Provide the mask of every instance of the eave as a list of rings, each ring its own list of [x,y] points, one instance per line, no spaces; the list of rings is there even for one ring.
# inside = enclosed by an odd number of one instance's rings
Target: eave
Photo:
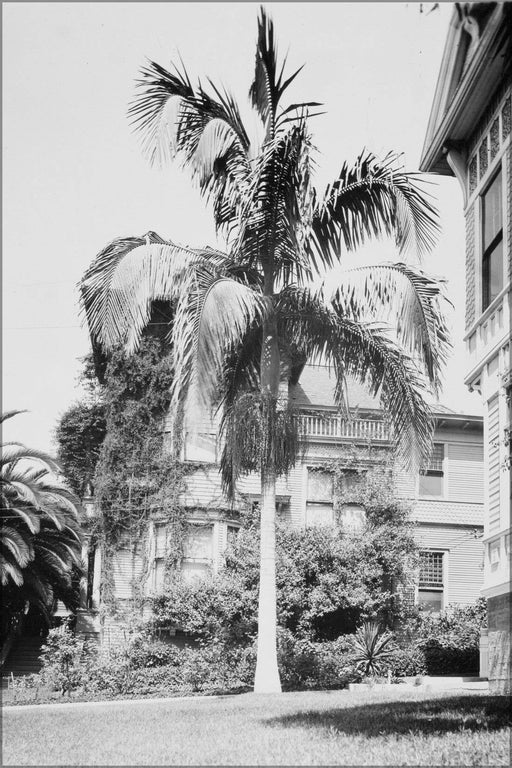
[[[439,118],[435,111],[440,108],[438,95],[445,86],[444,80],[453,74],[442,65],[436,89],[433,108],[420,163],[420,171],[445,175],[454,175],[446,159],[446,151],[448,147],[467,142],[491,98],[507,75],[507,70],[510,66],[510,59],[507,55],[510,44],[510,9],[506,3],[498,3],[486,25],[467,69],[457,87],[450,104],[434,130]],[[452,31],[446,45],[455,44]]]

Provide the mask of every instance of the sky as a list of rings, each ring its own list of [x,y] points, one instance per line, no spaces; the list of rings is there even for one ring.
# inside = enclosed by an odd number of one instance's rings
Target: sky
[[[178,164],[159,169],[148,164],[126,115],[140,68],[148,57],[167,67],[181,56],[191,76],[207,76],[226,87],[245,105],[253,72],[258,3],[8,3],[3,5],[3,410],[22,409],[29,411],[5,423],[5,438],[54,452],[53,432],[61,414],[82,395],[77,378],[90,342],[79,311],[77,283],[96,254],[115,237],[155,231],[175,242],[192,246],[217,245],[211,213]],[[314,141],[319,150],[317,184],[321,190],[336,176],[345,160],[352,162],[365,146],[381,157],[391,150],[402,152],[408,170],[418,168],[452,6],[449,2],[428,13],[434,4],[402,3],[266,3],[275,23],[280,53],[287,53],[290,69],[306,64],[288,93],[290,101],[322,101],[326,113],[313,120]],[[448,294],[456,309],[449,315],[455,349],[446,371],[442,402],[458,412],[480,413],[479,397],[464,388],[464,226],[461,191],[454,178],[428,177],[440,211],[442,234],[434,251],[423,261],[425,271],[446,277]],[[391,242],[384,241],[367,247],[343,266],[398,260]]]

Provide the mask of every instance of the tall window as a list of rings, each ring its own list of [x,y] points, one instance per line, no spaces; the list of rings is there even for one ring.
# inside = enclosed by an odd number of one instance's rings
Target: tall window
[[[502,176],[500,171],[482,196],[482,246],[483,250],[482,263],[482,307],[483,311],[490,305],[503,288],[503,227],[502,204]]]
[[[334,477],[332,472],[314,469],[308,469],[308,484],[306,508],[306,526],[321,526],[332,525],[334,522],[334,509],[333,505],[334,487]]]
[[[190,581],[207,575],[211,570],[213,555],[213,525],[210,524],[192,523],[187,526],[186,533],[183,544],[183,558],[181,568],[182,574],[185,580]]]
[[[435,443],[428,464],[421,469],[419,481],[419,494],[427,496],[442,496],[444,492],[444,444],[440,443]]]
[[[163,589],[164,584],[165,566],[165,558],[167,547],[167,523],[155,523],[154,529],[155,547],[155,554],[153,574],[153,590],[157,592]]]
[[[360,485],[360,475],[355,471],[349,469],[344,471],[339,478],[339,489],[341,492],[341,502],[339,508],[339,521],[343,528],[356,531],[361,529],[364,524],[366,516],[364,508],[354,500]]]
[[[420,607],[427,611],[438,612],[443,608],[444,586],[444,565],[443,560],[444,556],[444,552],[422,551],[420,554],[420,566],[418,590],[418,603]]]

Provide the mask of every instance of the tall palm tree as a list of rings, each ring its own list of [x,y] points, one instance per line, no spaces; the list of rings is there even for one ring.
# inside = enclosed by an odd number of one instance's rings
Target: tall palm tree
[[[28,448],[18,443],[2,444],[0,483],[0,572],[3,596],[4,610],[13,614],[22,610],[27,602],[39,609],[42,615],[49,621],[54,603],[59,598],[70,609],[76,609],[78,594],[76,579],[80,574],[82,537],[78,520],[77,500],[73,494],[52,479],[52,474],[59,471],[57,463],[44,452]],[[0,416],[1,423],[20,412],[12,411]]]
[[[449,340],[440,305],[441,285],[418,269],[401,263],[348,272],[330,300],[310,287],[312,278],[338,263],[344,251],[354,251],[370,237],[394,236],[399,254],[412,249],[420,256],[433,245],[438,228],[435,210],[422,192],[419,178],[402,170],[397,156],[390,154],[382,162],[369,152],[363,152],[353,167],[346,164],[322,195],[313,187],[314,149],[308,124],[318,104],[309,102],[281,107],[283,95],[300,70],[285,77],[285,62],[279,65],[272,21],[262,8],[259,16],[255,72],[248,96],[260,120],[261,140],[250,142],[234,97],[210,83],[209,90],[192,83],[182,65],[169,72],[153,61],[144,66],[130,114],[150,161],[180,158],[207,199],[212,202],[217,232],[226,238],[226,253],[210,248],[188,250],[150,232],[143,237],[118,238],[101,251],[82,279],[81,296],[94,347],[106,350],[122,342],[128,350],[137,347],[155,300],[168,300],[174,312],[168,335],[174,358],[175,373],[171,396],[176,409],[198,396],[205,405],[221,407],[224,444],[221,467],[225,488],[232,493],[238,475],[257,466],[261,474],[261,556],[256,691],[280,691],[276,652],[275,533],[275,477],[291,468],[296,456],[297,436],[292,413],[279,402],[280,380],[296,378],[303,361],[322,358],[332,366],[336,377],[336,400],[345,409],[344,384],[347,374],[365,383],[381,400],[392,420],[397,448],[410,459],[429,449],[432,427],[423,393],[427,385],[437,392]]]

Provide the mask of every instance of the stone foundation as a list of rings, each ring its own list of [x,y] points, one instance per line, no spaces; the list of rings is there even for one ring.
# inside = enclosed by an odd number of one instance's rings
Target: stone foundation
[[[510,602],[510,592],[487,599],[488,627],[488,647],[489,659],[488,666],[489,692],[493,694],[511,694],[511,668],[510,655],[511,651]]]

